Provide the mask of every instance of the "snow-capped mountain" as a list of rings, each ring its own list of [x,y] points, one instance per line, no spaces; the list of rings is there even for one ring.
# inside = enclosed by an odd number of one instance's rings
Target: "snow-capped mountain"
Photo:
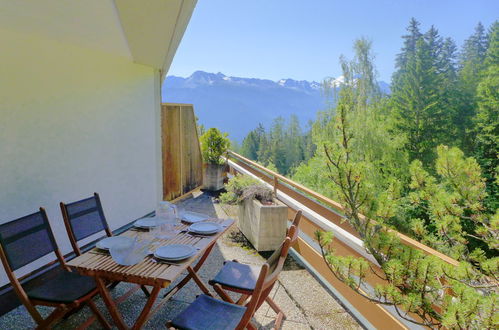
[[[309,120],[314,120],[316,112],[326,108],[325,100],[321,92],[321,84],[317,82],[299,81],[291,79],[283,79],[275,81],[265,79],[234,77],[227,76],[221,73],[209,73],[201,71],[197,71],[187,78],[168,76],[164,81],[162,94],[163,102],[184,103],[192,103],[200,123],[207,127],[217,127],[224,132],[228,132],[231,139],[241,142],[250,130],[254,129],[260,123],[269,128],[274,118],[281,116],[286,118],[293,114],[297,115],[304,128]]]

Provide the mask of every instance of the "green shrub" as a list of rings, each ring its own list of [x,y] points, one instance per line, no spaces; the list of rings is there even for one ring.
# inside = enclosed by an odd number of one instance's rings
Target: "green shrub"
[[[211,128],[203,134],[200,139],[201,145],[201,149],[204,161],[209,164],[223,164],[224,160],[220,157],[227,151],[230,146],[230,141],[227,137],[227,133],[222,133],[216,128]]]
[[[229,181],[225,186],[226,192],[220,195],[220,201],[225,204],[229,204],[233,205],[241,203],[245,200],[254,198],[265,204],[273,203],[274,199],[272,190],[258,180],[246,175],[237,175],[229,180]]]

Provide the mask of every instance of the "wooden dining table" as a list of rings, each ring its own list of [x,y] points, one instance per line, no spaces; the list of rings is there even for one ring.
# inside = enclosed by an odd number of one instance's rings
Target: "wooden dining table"
[[[185,285],[193,279],[203,293],[212,295],[197,273],[216,244],[217,239],[235,223],[233,219],[211,219],[205,220],[221,224],[221,230],[214,235],[197,235],[188,231],[189,224],[182,223],[178,227],[178,232],[172,239],[160,239],[155,237],[148,231],[136,228],[132,228],[120,235],[136,238],[149,244],[151,250],[171,244],[185,244],[193,246],[197,251],[193,256],[181,262],[164,262],[149,254],[142,262],[132,266],[122,266],[116,263],[107,252],[94,248],[70,261],[66,264],[81,274],[94,277],[101,296],[109,311],[118,329],[129,329],[109,291],[108,284],[114,282],[128,282],[153,287],[140,314],[131,329],[140,329],[148,319],[152,315],[167,301]],[[161,289],[167,288],[174,281],[182,276],[187,270],[187,275],[177,284],[160,297],[160,302],[152,309],[153,305],[157,301]]]

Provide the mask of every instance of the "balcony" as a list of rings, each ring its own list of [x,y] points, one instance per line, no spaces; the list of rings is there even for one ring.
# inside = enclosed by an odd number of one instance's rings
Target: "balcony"
[[[272,188],[278,199],[288,207],[288,219],[292,219],[297,210],[301,210],[303,214],[299,229],[299,239],[292,248],[283,272],[271,295],[287,316],[283,329],[328,328],[356,328],[413,329],[418,327],[398,316],[395,309],[374,303],[356,294],[346,285],[333,276],[323,258],[314,234],[317,230],[334,232],[336,239],[334,245],[337,254],[365,258],[375,270],[381,271],[375,260],[366,251],[361,240],[355,231],[348,223],[343,221],[342,206],[334,201],[262,166],[234,152],[228,152],[228,175],[245,174],[258,179]],[[199,187],[202,183],[202,164],[192,105],[164,104],[162,109],[163,199],[176,201],[181,208],[222,218],[237,218],[237,207],[221,205],[215,202],[215,197],[200,191]],[[237,259],[248,264],[262,264],[268,255],[259,255],[238,229],[234,227],[219,241],[201,270],[200,277],[206,282],[215,276],[225,260]],[[146,328],[160,328],[192,302],[202,292],[192,282],[173,296],[146,324]],[[5,302],[0,311],[0,328],[34,327],[35,323],[23,306],[11,309],[19,305],[10,301],[15,295],[5,285],[0,293],[0,301]],[[145,297],[137,291],[119,304],[119,308],[127,324],[131,324],[138,316],[145,302]],[[402,243],[436,257],[452,265],[458,265],[457,261],[402,234],[397,233]],[[258,311],[254,318],[255,324],[264,329],[273,327],[275,314],[266,303]],[[57,328],[73,328],[85,322],[91,314],[89,308],[85,308],[57,324]],[[122,283],[112,291],[113,299],[118,300],[132,285]],[[371,276],[365,289],[371,290],[380,280]],[[97,298],[96,304],[110,317],[101,299]],[[114,232],[121,233],[130,227],[132,223],[124,224]],[[50,313],[45,307],[45,315]],[[73,257],[70,253],[67,259]]]
[[[287,317],[283,324],[283,329],[328,328],[340,327],[344,328],[388,328],[393,329],[418,328],[412,324],[398,317],[393,309],[373,303],[357,295],[347,286],[333,277],[323,260],[317,242],[313,239],[315,230],[334,231],[336,239],[336,252],[342,255],[362,256],[370,261],[373,267],[377,267],[371,256],[365,252],[362,241],[358,238],[354,230],[346,223],[342,222],[341,205],[268,169],[231,151],[228,160],[229,176],[238,173],[249,175],[261,180],[273,188],[278,199],[287,205],[290,219],[299,208],[303,213],[298,242],[292,248],[278,283],[270,295],[285,312]],[[256,265],[262,264],[268,255],[260,255],[234,225],[219,241],[201,270],[200,275],[205,282],[214,277],[225,260],[237,259],[243,262]],[[237,218],[237,207],[218,204],[215,197],[197,188],[177,199],[177,205],[184,209],[221,218]],[[177,293],[146,323],[146,328],[159,328],[181,311],[202,292],[192,282]],[[32,318],[21,305],[0,317],[0,328],[18,328],[35,326]],[[145,302],[144,296],[139,290],[118,305],[128,325],[135,320]],[[253,319],[261,329],[273,328],[275,314],[266,303],[258,311]],[[454,260],[399,233],[402,243],[438,257],[451,264],[458,264]],[[84,322],[91,314],[87,307],[59,323],[57,328],[72,328]],[[121,284],[112,292],[113,298],[118,299],[133,285]],[[102,309],[107,310],[99,297],[96,302]],[[130,227],[131,223],[117,230],[118,233]]]

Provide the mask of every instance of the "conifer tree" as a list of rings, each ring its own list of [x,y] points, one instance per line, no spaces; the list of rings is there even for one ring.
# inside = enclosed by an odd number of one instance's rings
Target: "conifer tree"
[[[418,40],[422,37],[422,33],[421,33],[419,28],[420,24],[415,18],[411,18],[409,25],[407,28],[408,34],[401,37],[404,39],[403,46],[400,53],[396,56],[395,67],[397,70],[396,75],[401,71],[403,71],[406,66],[409,56],[415,53],[416,49],[416,44]]]
[[[420,38],[417,42],[415,52],[408,56],[405,68],[401,70],[397,81],[394,81],[392,96],[392,114],[395,121],[396,132],[406,136],[410,160],[421,159],[425,165],[430,164],[434,158],[434,150],[442,138],[446,136],[450,115],[443,107],[440,87],[442,83],[442,78],[438,73],[436,64],[438,59],[431,56],[434,51],[424,39]]]
[[[485,29],[481,23],[478,24],[473,35],[466,39],[460,53],[459,68],[459,92],[460,98],[458,111],[454,122],[458,127],[461,143],[461,148],[468,154],[472,153],[474,149],[475,132],[473,128],[473,119],[476,115],[477,105],[476,93],[478,84],[481,79],[481,75],[484,68],[484,62],[488,45],[488,38]]]
[[[478,109],[474,121],[476,125],[476,146],[475,155],[483,170],[487,185],[487,191],[489,196],[487,200],[488,207],[492,210],[499,208],[499,202],[497,196],[499,196],[499,178],[498,174],[499,168],[499,23],[497,20],[492,26],[490,32],[490,44],[487,51],[486,58],[484,62],[485,68],[482,75],[482,79],[477,88],[477,101]]]
[[[242,155],[243,155],[248,158],[256,161],[258,159],[259,141],[259,137],[257,132],[256,129],[251,131],[250,131],[247,136],[243,139],[241,150]]]

